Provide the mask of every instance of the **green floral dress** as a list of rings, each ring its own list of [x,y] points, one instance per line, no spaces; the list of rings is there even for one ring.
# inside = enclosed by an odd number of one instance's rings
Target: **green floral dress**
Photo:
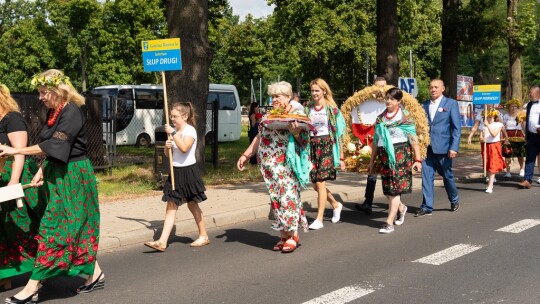
[[[0,203],[1,208],[0,215],[0,279],[10,277],[32,271],[37,248],[37,242],[35,239],[45,204],[38,201],[37,191],[34,187],[24,190],[25,195],[22,208],[17,208],[16,200]],[[26,124],[20,113],[12,112],[4,116],[0,123],[0,142],[4,144],[10,144],[7,134],[13,132],[26,131]],[[0,187],[7,186],[11,178],[13,158],[0,160]],[[26,158],[20,180],[23,185],[29,183],[37,170],[35,162],[31,159]]]
[[[43,165],[44,184],[40,188],[39,199],[48,203],[39,228],[38,241],[38,247],[35,264],[31,279],[39,280],[62,275],[73,276],[81,274],[91,275],[94,271],[99,242],[99,232],[100,218],[97,185],[92,165],[86,156],[86,140],[84,124],[85,117],[78,106],[68,103],[62,110],[56,121],[51,126],[46,125],[40,134],[41,141],[38,146],[46,153],[47,158]]]

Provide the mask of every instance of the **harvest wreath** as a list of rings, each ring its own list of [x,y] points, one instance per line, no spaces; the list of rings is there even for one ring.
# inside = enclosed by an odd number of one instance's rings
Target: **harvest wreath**
[[[361,172],[366,171],[371,154],[371,150],[369,136],[367,142],[359,138],[357,134],[353,133],[353,112],[359,117],[354,121],[358,121],[364,130],[370,129],[372,125],[363,124],[362,117],[362,111],[359,106],[366,101],[375,101],[381,103],[384,107],[384,102],[385,92],[394,86],[377,86],[373,85],[362,90],[356,92],[343,103],[341,110],[347,126],[343,141],[343,149],[347,171],[356,172]],[[408,111],[410,116],[414,119],[421,153],[421,159],[425,158],[427,146],[429,145],[429,128],[426,114],[420,103],[411,95],[404,91],[401,103],[404,108]]]

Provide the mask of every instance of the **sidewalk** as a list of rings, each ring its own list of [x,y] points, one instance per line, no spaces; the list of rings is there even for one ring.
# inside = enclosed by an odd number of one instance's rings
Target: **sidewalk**
[[[141,244],[145,241],[159,238],[165,214],[165,203],[161,202],[161,194],[157,194],[153,196],[101,204],[101,221],[100,250],[108,250],[134,244]],[[261,182],[234,186],[225,186],[207,187],[208,200],[201,204],[207,228],[212,229],[246,221],[262,218],[268,218],[270,214],[269,199],[265,184]],[[366,174],[350,173],[339,173],[336,181],[328,183],[328,187],[340,201],[362,203],[367,178]],[[480,155],[459,155],[453,162],[454,174],[458,181],[464,181],[472,179],[480,179],[483,175],[482,161]],[[196,233],[196,226],[191,214],[185,206],[181,206],[177,214],[177,221],[173,234],[179,235]],[[311,187],[302,191],[301,198],[306,207],[316,208],[317,194]],[[421,175],[416,173],[413,177],[413,190],[421,189]],[[376,188],[375,197],[383,196],[379,180]],[[437,174],[435,186],[442,186],[442,180]],[[512,172],[516,173],[519,168],[517,164],[512,164]]]

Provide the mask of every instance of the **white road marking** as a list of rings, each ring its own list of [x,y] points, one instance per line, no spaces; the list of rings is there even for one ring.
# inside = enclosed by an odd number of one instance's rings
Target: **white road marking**
[[[365,288],[357,285],[355,286],[348,286],[334,291],[319,297],[303,303],[304,304],[340,304],[347,303],[361,297],[369,294],[377,290],[376,289],[370,288]]]
[[[515,223],[499,229],[495,231],[498,231],[512,233],[519,233],[535,226],[540,224],[540,220],[532,219],[525,219]]]
[[[482,246],[473,245],[467,244],[459,244],[449,248],[419,259],[412,262],[426,263],[424,264],[440,265],[447,262],[455,259],[470,253],[482,248]]]

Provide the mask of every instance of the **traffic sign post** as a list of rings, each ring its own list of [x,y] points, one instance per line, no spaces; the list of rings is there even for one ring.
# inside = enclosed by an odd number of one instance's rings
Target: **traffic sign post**
[[[172,38],[168,39],[165,39],[142,41],[142,53],[144,72],[161,72],[163,85],[164,97],[164,109],[166,121],[166,125],[170,125],[169,116],[167,95],[166,84],[165,71],[182,70],[181,51],[179,38]],[[174,175],[172,157],[172,150],[169,148],[169,157],[170,173],[172,188],[174,191],[175,189]]]

